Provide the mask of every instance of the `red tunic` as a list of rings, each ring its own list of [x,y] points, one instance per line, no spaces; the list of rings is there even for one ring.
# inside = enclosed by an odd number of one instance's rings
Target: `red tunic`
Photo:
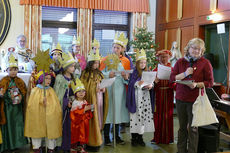
[[[160,80],[159,82],[155,84],[154,88],[155,92],[155,104],[154,121],[155,129],[154,136],[154,140],[157,144],[161,143],[166,144],[168,144],[174,141],[173,130],[173,110],[174,106],[173,101],[174,100],[173,85],[169,83],[169,80]],[[156,69],[153,71],[157,71],[157,67]],[[166,65],[169,66],[171,65]]]
[[[75,110],[70,112],[71,124],[71,144],[76,144],[74,143],[80,142],[82,144],[86,144],[88,143],[89,133],[89,121],[92,117],[93,116],[91,111],[90,110],[84,113],[84,109],[86,105],[84,104],[80,110],[79,108]]]

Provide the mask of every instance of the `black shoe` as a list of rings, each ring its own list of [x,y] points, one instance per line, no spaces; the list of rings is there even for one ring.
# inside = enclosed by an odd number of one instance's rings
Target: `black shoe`
[[[142,140],[143,141],[138,141],[138,143],[139,145],[144,147],[145,146],[145,142]]]
[[[87,145],[85,149],[86,151],[91,152],[98,152],[100,148],[100,146],[96,147],[90,146]],[[83,149],[85,148],[83,147],[82,147]]]
[[[144,143],[142,135],[139,134],[137,138],[137,142],[139,145],[144,147],[145,145],[145,141]]]
[[[119,137],[116,138],[116,143],[122,145],[124,145],[126,143]]]
[[[109,137],[105,137],[104,140],[104,145],[107,146],[112,146],[112,144]]]
[[[137,140],[131,140],[131,145],[135,147],[138,145]]]

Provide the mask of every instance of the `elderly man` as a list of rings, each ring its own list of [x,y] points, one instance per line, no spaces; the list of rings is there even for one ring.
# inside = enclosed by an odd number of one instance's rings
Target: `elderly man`
[[[26,46],[27,40],[25,35],[19,35],[17,38],[17,44],[15,48],[8,49],[8,51],[4,58],[6,63],[8,62],[8,58],[10,54],[13,54],[18,60],[19,71],[22,72],[26,72],[31,73],[33,69],[34,63],[30,58],[32,57],[32,53],[31,50],[26,48]]]

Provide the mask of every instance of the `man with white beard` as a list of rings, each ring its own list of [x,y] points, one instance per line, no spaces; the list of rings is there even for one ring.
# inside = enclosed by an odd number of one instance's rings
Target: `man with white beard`
[[[8,56],[9,58],[10,54],[13,54],[16,59],[18,59],[18,62],[19,72],[26,72],[31,73],[33,69],[34,63],[30,58],[32,57],[32,53],[30,49],[26,48],[26,46],[27,40],[25,35],[19,35],[17,38],[17,44],[15,48],[15,50],[9,50],[8,48],[8,51],[4,58],[6,63],[7,61],[8,63]]]

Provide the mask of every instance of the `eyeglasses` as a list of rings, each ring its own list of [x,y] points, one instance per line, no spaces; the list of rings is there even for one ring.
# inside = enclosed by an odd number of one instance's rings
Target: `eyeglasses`
[[[199,50],[200,52],[201,48],[193,46],[189,47],[192,48],[194,50]]]

